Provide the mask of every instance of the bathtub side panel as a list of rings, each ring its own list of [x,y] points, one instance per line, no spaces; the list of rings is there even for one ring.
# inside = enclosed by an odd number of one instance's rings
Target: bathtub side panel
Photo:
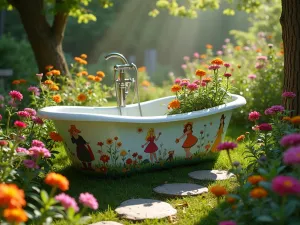
[[[146,168],[148,169],[166,166],[178,165],[181,161],[187,163],[194,160],[208,157],[216,154],[218,144],[223,141],[231,116],[231,110],[224,113],[220,113],[208,116],[185,121],[168,122],[151,124],[145,123],[134,123],[102,122],[66,121],[54,121],[57,129],[64,139],[65,148],[74,166],[80,169],[91,171],[103,174],[118,173],[126,173],[132,171],[137,171]]]

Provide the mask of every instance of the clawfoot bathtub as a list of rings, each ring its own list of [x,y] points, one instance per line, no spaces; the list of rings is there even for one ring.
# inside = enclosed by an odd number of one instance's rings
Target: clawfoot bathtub
[[[166,115],[168,103],[175,98],[174,96],[166,97],[141,103],[142,118],[139,113],[138,104],[134,104],[121,108],[122,112],[122,116],[120,116],[120,112],[118,107],[93,107],[71,106],[56,106],[43,108],[38,112],[41,117],[53,120],[58,132],[63,138],[65,148],[74,166],[82,170],[104,175],[115,174],[125,174],[133,172],[177,165],[184,163],[192,163],[207,159],[214,158],[218,145],[223,139],[230,121],[232,110],[246,104],[245,99],[238,95],[232,95],[232,101],[223,105],[203,110],[188,113],[173,115]]]

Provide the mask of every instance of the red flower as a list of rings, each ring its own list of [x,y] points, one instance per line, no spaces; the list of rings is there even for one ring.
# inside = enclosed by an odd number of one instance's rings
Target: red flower
[[[11,97],[12,98],[16,100],[21,101],[23,99],[23,95],[18,91],[12,90],[14,91],[10,91],[9,94]]]
[[[14,124],[17,128],[26,128],[27,124],[21,121],[15,121]]]
[[[136,158],[138,155],[138,153],[136,152],[132,154],[132,157]]]
[[[106,173],[108,169],[106,168],[108,167],[103,166],[98,169],[103,173]]]
[[[102,142],[98,142],[97,145],[101,147],[105,144]]]
[[[8,142],[4,140],[0,140],[0,146],[7,146],[8,144]]]
[[[107,155],[102,155],[100,158],[101,161],[105,163],[107,163],[110,159],[111,158]]]
[[[126,160],[126,164],[131,165],[133,162],[131,158],[129,158]]]
[[[258,127],[260,131],[271,131],[272,129],[272,125],[267,123],[263,123],[258,126]]]
[[[142,158],[142,155],[138,155],[138,159],[141,160],[142,160],[143,156]]]

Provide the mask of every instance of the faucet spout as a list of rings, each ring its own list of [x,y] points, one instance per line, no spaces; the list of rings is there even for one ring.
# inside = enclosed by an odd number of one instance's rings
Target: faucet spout
[[[124,64],[129,64],[127,60],[122,54],[118,53],[111,53],[109,54],[104,57],[106,61],[107,60],[111,58],[117,58],[121,59]]]

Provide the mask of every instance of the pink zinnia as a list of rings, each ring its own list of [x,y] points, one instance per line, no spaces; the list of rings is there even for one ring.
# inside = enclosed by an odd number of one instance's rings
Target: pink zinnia
[[[189,61],[190,59],[190,57],[188,56],[184,56],[183,59],[185,61]]]
[[[294,134],[289,134],[284,136],[280,141],[280,144],[285,147],[294,146],[300,145],[300,134],[298,133],[292,133]]]
[[[8,142],[5,140],[0,140],[0,146],[3,146],[1,147],[6,146],[8,145]]]
[[[215,53],[219,56],[222,55],[223,55],[223,51],[220,50]]]
[[[34,123],[39,125],[43,125],[44,122],[43,121],[41,118],[34,116],[32,116],[32,119]]]
[[[276,176],[272,181],[272,187],[273,191],[279,194],[279,195],[296,194],[300,193],[300,183],[296,178],[289,176]]]
[[[200,56],[198,52],[196,52],[192,55],[196,58],[199,58]]]
[[[271,109],[273,108],[268,108],[264,111],[265,115],[273,115],[276,113]]]
[[[46,158],[52,157],[51,156],[51,154],[48,149],[42,147],[32,146],[32,147],[28,149],[28,150],[30,154],[31,155],[35,158],[38,158],[40,156]]]
[[[21,100],[23,99],[23,95],[18,91],[12,90],[14,91],[10,91],[9,94],[14,100],[22,101]]]
[[[248,78],[254,80],[252,79],[256,79],[257,76],[254,74],[250,74],[249,73]]]
[[[189,85],[189,81],[185,80],[182,80],[180,84],[180,86],[188,86]]]
[[[44,73],[39,73],[41,74],[36,74],[37,78],[40,80],[42,80],[43,74]]]
[[[224,67],[228,68],[232,65],[228,63],[224,63]]]
[[[219,222],[219,225],[237,225],[235,221],[221,221],[223,222]]]
[[[69,208],[73,208],[75,212],[78,212],[79,210],[79,208],[75,200],[75,199],[64,193],[62,193],[60,194],[55,196],[55,200],[61,203],[62,206],[67,210]]]
[[[300,147],[292,147],[290,148],[286,151],[284,152],[283,157],[283,161],[284,163],[289,165],[290,164],[300,164]]]
[[[202,84],[201,83],[201,81],[200,80],[196,80],[192,83],[194,83],[198,85]]]
[[[289,98],[295,98],[296,96],[297,95],[293,92],[283,92],[282,95],[282,97]]]
[[[201,84],[202,87],[204,87],[208,84],[206,82],[202,81]]]
[[[226,73],[223,75],[227,78],[231,77],[232,76],[231,73]]]
[[[195,83],[191,83],[187,85],[187,89],[189,89],[191,91],[197,90],[198,89],[198,85]]]
[[[218,65],[211,65],[207,68],[210,70],[216,70],[220,68],[220,66]]]
[[[28,112],[31,116],[35,116],[36,114],[36,110],[35,110],[31,108],[24,108],[24,111]]]
[[[26,168],[32,168],[36,169],[40,167],[36,164],[36,162],[32,160],[23,160],[23,163]]]
[[[267,61],[267,56],[259,56],[258,55],[257,60],[266,61]]]
[[[24,111],[18,111],[17,114],[19,117],[23,117],[26,118],[30,117],[30,114],[28,112]]]
[[[186,64],[182,64],[181,67],[183,70],[187,69],[187,65]]]
[[[260,114],[259,112],[255,111],[251,112],[250,111],[248,118],[250,121],[255,121],[259,119],[261,115]]]
[[[229,150],[233,149],[237,147],[237,144],[233,142],[222,142],[224,143],[220,143],[217,148],[219,151],[224,150]]]
[[[271,131],[272,129],[272,125],[267,123],[263,123],[259,125],[258,128],[260,131]]]
[[[45,146],[43,142],[38,140],[32,140],[31,146],[34,147],[32,146],[40,147],[44,148]]]
[[[26,148],[20,147],[19,146],[16,150],[17,153],[23,153],[27,155],[29,154],[29,152]]]
[[[176,84],[180,84],[181,83],[181,79],[180,78],[176,78],[174,83]]]
[[[79,197],[79,202],[83,204],[85,206],[95,210],[98,208],[98,203],[95,197],[91,194],[86,192],[87,193],[81,193]]]
[[[283,112],[285,110],[283,106],[279,105],[275,105],[271,107],[271,110],[276,113],[279,112]]]
[[[0,122],[2,119],[2,115],[0,113]]]
[[[255,66],[256,69],[262,69],[264,66],[264,64],[256,63]]]
[[[15,121],[14,124],[17,128],[22,128],[20,129],[25,128],[27,127],[27,124],[21,121]]]
[[[2,95],[0,95],[0,101],[4,101],[4,96]]]

